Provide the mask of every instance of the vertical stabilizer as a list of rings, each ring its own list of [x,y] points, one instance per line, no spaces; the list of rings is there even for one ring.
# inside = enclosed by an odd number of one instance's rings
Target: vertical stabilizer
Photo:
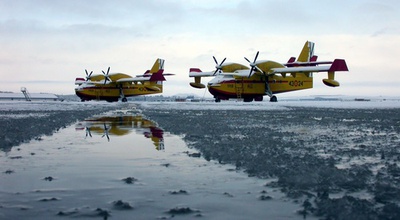
[[[165,60],[158,58],[155,62],[150,71],[150,73],[156,73],[160,70],[163,70],[164,68],[164,64]]]
[[[304,46],[297,60],[299,62],[310,62],[310,60],[314,55],[314,43],[312,42],[307,41],[304,45]]]
[[[163,75],[163,71],[165,70],[161,69],[159,70],[155,73],[154,73],[151,75],[150,80],[151,82],[158,81],[166,81],[165,77]]]

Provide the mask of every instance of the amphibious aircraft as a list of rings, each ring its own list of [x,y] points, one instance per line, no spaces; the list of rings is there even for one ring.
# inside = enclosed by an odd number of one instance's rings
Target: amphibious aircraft
[[[214,77],[207,85],[209,91],[214,97],[216,102],[233,98],[241,99],[245,102],[258,101],[262,101],[264,95],[268,95],[271,102],[276,102],[277,98],[275,94],[311,88],[313,87],[313,72],[328,72],[328,78],[323,80],[324,84],[331,87],[336,87],[340,85],[335,79],[335,72],[340,71],[348,71],[346,62],[342,59],[336,59],[333,61],[317,61],[318,57],[314,55],[314,43],[307,41],[304,46],[298,58],[291,57],[287,63],[282,64],[274,61],[267,60],[257,61],[259,53],[257,51],[253,63],[245,57],[244,58],[249,64],[250,67],[236,63],[224,63],[226,59],[225,57],[220,64],[214,56],[213,57],[216,64],[214,71],[207,72],[203,72],[198,68],[190,68],[189,77],[194,77],[195,80],[189,84],[195,88],[205,88],[205,85],[201,83],[201,77]]]
[[[164,76],[173,75],[173,74],[164,73],[164,59],[157,59],[151,69],[146,71],[143,75],[138,75],[135,77],[122,73],[109,73],[110,67],[108,68],[107,72],[102,71],[104,74],[94,75],[92,76],[93,71],[89,73],[86,69],[86,78],[76,78],[75,83],[76,86],[75,91],[76,95],[81,98],[81,101],[94,100],[105,100],[111,102],[121,99],[122,103],[127,101],[126,97],[151,94],[162,93],[163,89],[163,81],[166,80]]]
[[[140,115],[120,114],[114,114],[106,116],[100,116],[92,118],[87,119],[84,121],[77,124],[76,130],[85,130],[86,134],[86,138],[88,137],[92,137],[92,133],[96,134],[101,135],[102,138],[106,137],[109,142],[110,140],[110,136],[122,136],[127,135],[133,131],[139,133],[152,140],[156,150],[164,150],[163,130],[157,126],[158,125],[154,122],[144,118]]]

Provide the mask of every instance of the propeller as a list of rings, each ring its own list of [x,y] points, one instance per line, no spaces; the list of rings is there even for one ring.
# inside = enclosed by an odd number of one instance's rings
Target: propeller
[[[86,81],[88,81],[90,78],[93,72],[92,70],[89,74],[88,72],[85,68],[86,77]]]
[[[253,62],[252,62],[248,59],[245,56],[244,59],[249,62],[251,68],[248,77],[250,78],[254,70],[257,69],[260,73],[264,75],[265,83],[265,93],[267,94],[271,94],[272,97],[272,93],[270,89],[268,81],[269,81],[269,79],[268,75],[257,66],[256,63],[259,53],[259,51],[257,51],[256,55]]]
[[[244,59],[249,62],[251,68],[249,74],[248,78],[249,76],[250,78],[252,74],[255,69],[256,69],[260,72],[263,73],[263,72],[260,68],[256,66],[256,62],[259,54],[259,51],[257,51],[256,55],[253,62],[252,63],[249,59],[248,60],[245,56]]]
[[[222,65],[226,59],[225,57],[219,65],[218,62],[215,57],[214,55],[213,58],[216,64],[215,68],[216,67],[215,73],[214,71],[213,75],[215,75],[217,72],[218,70],[221,74]]]
[[[104,86],[106,84],[107,80],[110,81],[112,81],[109,77],[108,75],[110,70],[110,68],[109,66],[106,74],[104,71],[102,71],[105,78],[104,81]]]

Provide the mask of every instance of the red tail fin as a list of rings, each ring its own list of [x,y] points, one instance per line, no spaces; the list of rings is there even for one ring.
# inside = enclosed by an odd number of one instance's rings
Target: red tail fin
[[[190,68],[190,71],[188,72],[203,72],[198,68]]]
[[[345,60],[341,59],[335,59],[331,66],[329,70],[329,72],[340,71],[348,71],[348,68],[346,63]]]
[[[318,56],[315,55],[310,58],[310,62],[316,62],[318,57]]]
[[[166,81],[165,77],[163,75],[163,71],[165,70],[161,69],[159,70],[155,73],[152,74],[150,78],[150,81]]]

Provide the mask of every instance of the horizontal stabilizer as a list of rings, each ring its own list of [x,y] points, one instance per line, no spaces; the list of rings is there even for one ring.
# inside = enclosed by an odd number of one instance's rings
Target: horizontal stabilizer
[[[315,61],[305,62],[300,62],[286,63],[282,65],[289,67],[306,66],[313,66],[322,65],[331,64],[334,62],[330,61],[319,61],[313,60]]]

